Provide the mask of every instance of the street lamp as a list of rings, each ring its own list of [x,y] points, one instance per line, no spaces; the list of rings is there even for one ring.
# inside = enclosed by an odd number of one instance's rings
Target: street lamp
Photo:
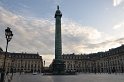
[[[45,66],[45,59],[44,61],[44,68]]]
[[[45,61],[44,59],[43,66],[43,73],[45,73]]]
[[[6,56],[7,52],[8,44],[11,40],[13,35],[12,32],[8,26],[6,30],[5,28],[5,34],[7,43],[6,46],[6,50],[4,60],[3,67],[1,75],[1,82],[2,82],[6,81],[4,80],[6,67],[5,68],[6,64],[6,58],[7,54]]]

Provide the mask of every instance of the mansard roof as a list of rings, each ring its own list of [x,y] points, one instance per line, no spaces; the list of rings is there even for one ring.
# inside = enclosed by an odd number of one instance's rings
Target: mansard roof
[[[124,55],[124,49],[124,45],[122,45],[116,48],[109,49],[108,51],[102,52],[93,53],[87,54],[73,54],[75,53],[71,54],[63,54],[62,56],[77,56],[78,57],[79,56],[83,58],[81,59],[97,59],[110,56],[120,54],[118,55]],[[70,57],[70,58],[71,58],[72,57]],[[123,53],[123,54],[122,54],[122,53]]]
[[[30,53],[11,53],[11,56],[15,58],[22,59],[20,58],[26,59],[30,59],[35,58],[36,59],[43,58],[37,53],[38,54]]]
[[[34,54],[36,53],[13,53],[7,52],[7,54],[6,54],[8,57],[20,59],[42,59],[42,55],[41,57],[38,53]],[[4,55],[6,53],[4,52],[0,52],[0,55]]]

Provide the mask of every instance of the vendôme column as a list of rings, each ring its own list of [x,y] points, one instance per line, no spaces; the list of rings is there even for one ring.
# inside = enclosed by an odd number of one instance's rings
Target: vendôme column
[[[59,11],[59,6],[57,6],[57,9],[55,15],[55,58],[56,60],[60,60],[61,58],[62,53],[62,49],[61,36],[61,20],[62,14],[60,10]]]
[[[57,6],[57,9],[55,13],[55,58],[52,64],[53,72],[53,74],[57,74],[58,75],[59,74],[60,75],[65,73],[65,65],[63,60],[62,59],[62,47],[61,34],[61,20],[62,14],[60,10],[59,11],[59,6]]]

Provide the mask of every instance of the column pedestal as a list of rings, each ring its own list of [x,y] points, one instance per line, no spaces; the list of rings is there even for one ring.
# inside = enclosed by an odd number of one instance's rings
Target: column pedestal
[[[58,75],[64,75],[65,73],[65,65],[63,60],[59,60],[55,59],[53,62],[52,66],[53,68],[53,74]]]

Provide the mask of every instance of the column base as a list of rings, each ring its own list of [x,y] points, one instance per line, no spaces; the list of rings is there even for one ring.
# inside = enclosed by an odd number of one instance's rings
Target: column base
[[[53,74],[58,75],[64,75],[65,73],[65,65],[63,60],[59,60],[55,59],[52,64],[52,68]]]

